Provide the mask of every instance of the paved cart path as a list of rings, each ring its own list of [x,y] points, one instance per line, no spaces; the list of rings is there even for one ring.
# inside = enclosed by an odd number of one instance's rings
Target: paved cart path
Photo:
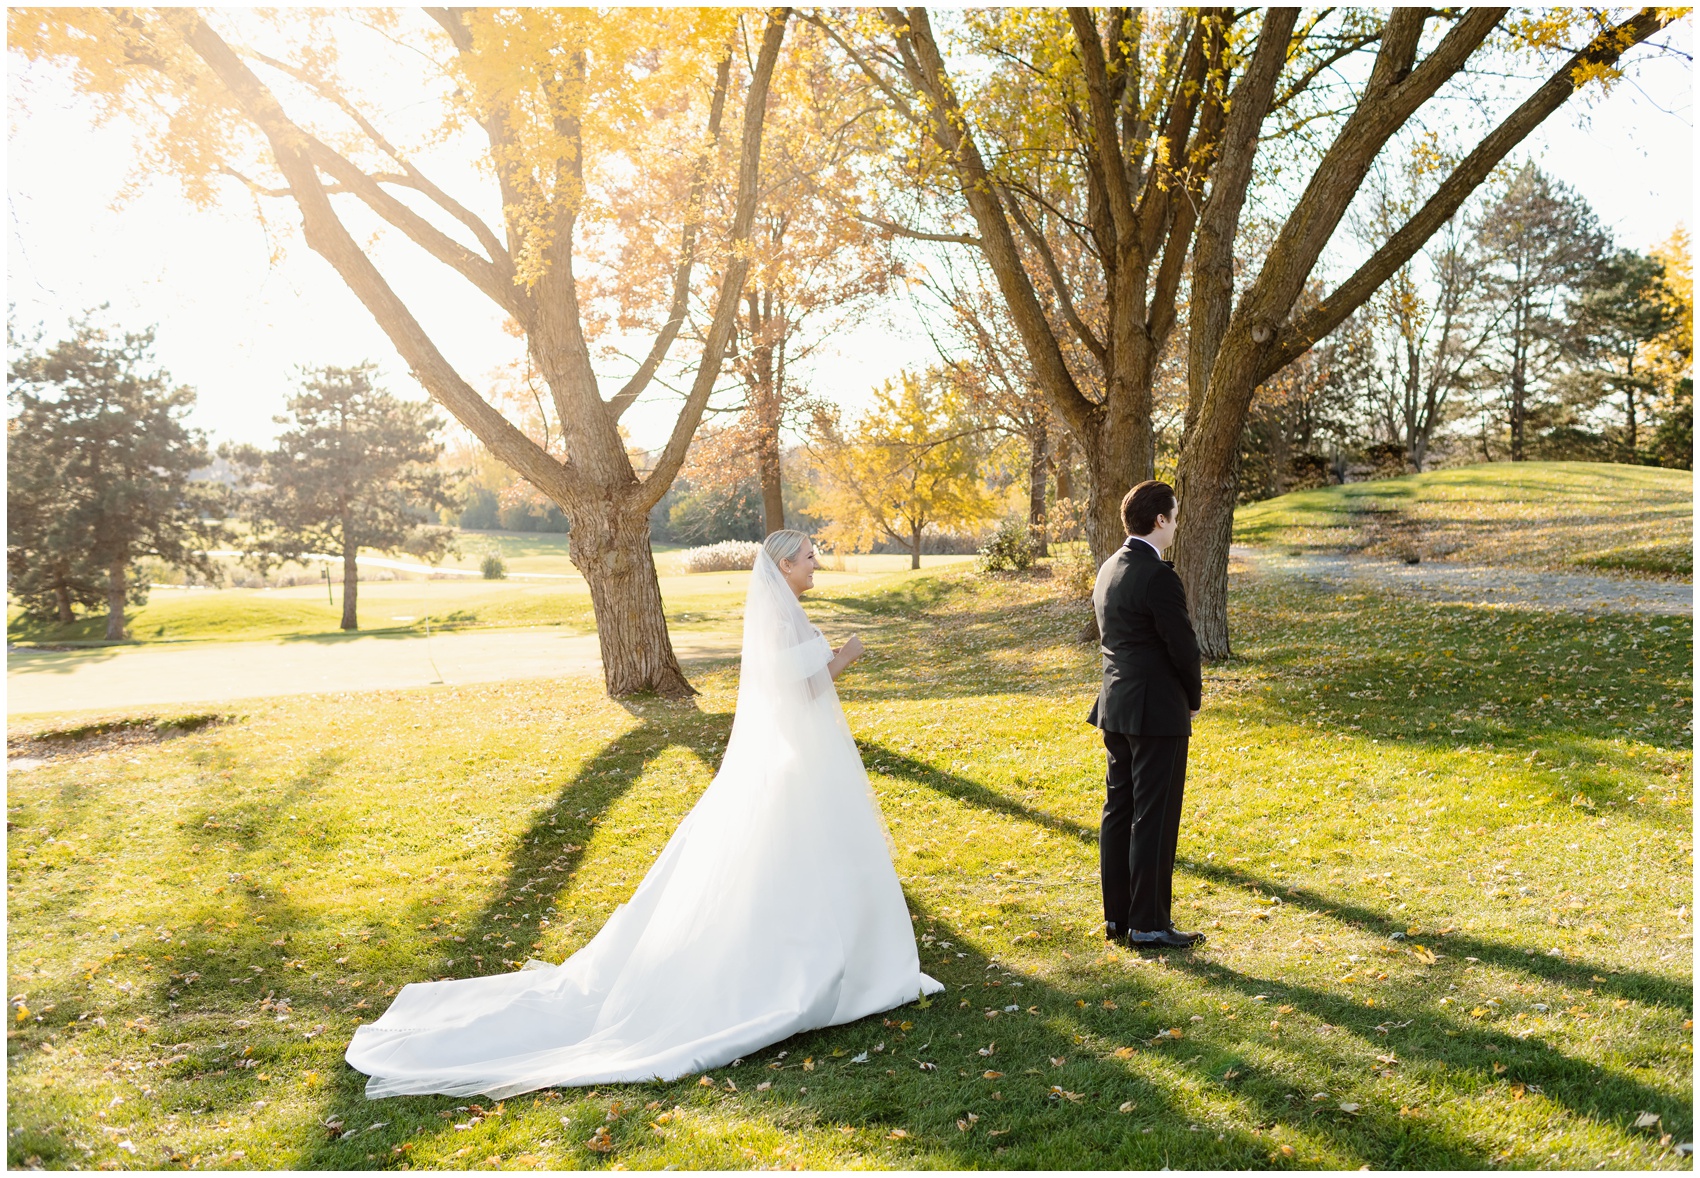
[[[93,709],[123,709],[307,693],[405,688],[444,683],[453,685],[569,675],[601,676],[596,635],[547,629],[461,631],[430,636],[375,636],[231,643],[201,643],[48,651],[14,648],[7,652],[7,714]],[[683,662],[737,657],[740,641],[737,634],[673,631],[674,649]]]

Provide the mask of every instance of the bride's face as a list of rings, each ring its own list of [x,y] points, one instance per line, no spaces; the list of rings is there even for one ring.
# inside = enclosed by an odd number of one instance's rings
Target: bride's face
[[[793,558],[779,562],[780,570],[791,589],[799,598],[814,585],[814,574],[818,564],[813,543],[806,541],[801,551]]]

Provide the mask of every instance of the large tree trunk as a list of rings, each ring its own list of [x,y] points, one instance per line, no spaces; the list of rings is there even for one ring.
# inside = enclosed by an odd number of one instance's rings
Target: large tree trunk
[[[1126,532],[1120,513],[1121,501],[1136,483],[1153,478],[1153,451],[1148,444],[1141,444],[1140,435],[1150,438],[1149,387],[1144,394],[1146,412],[1143,418],[1124,401],[1117,413],[1102,413],[1101,423],[1093,433],[1093,444],[1086,448],[1090,503],[1085,523],[1088,541],[1095,561],[1100,564],[1125,542]]]
[[[358,567],[357,563],[358,545],[349,538],[348,524],[345,520],[343,535],[343,606],[340,628],[346,631],[357,631]]]
[[[124,641],[127,637],[125,622],[125,609],[127,598],[127,571],[125,561],[115,561],[109,568],[108,597],[108,617],[105,637],[107,641]]]
[[[56,617],[61,624],[70,624],[76,621],[69,592],[67,587],[62,584],[55,587]]]
[[[1049,460],[1049,440],[1046,425],[1040,420],[1029,435],[1030,451],[1029,478],[1029,526],[1035,541],[1036,555],[1048,557],[1048,535],[1046,513],[1047,472]]]
[[[696,694],[682,672],[671,646],[651,547],[647,513],[615,506],[606,510],[572,515],[569,537],[571,558],[588,583],[595,617],[606,690],[614,698],[652,691],[667,698],[682,699]]]
[[[1231,655],[1227,623],[1228,561],[1234,511],[1238,497],[1241,434],[1256,384],[1256,369],[1266,347],[1253,340],[1248,327],[1230,331],[1218,353],[1209,396],[1204,399],[1197,422],[1190,428],[1180,463],[1176,490],[1181,524],[1171,557],[1186,589],[1192,618],[1202,656],[1215,661]]]
[[[922,527],[917,526],[912,529],[911,540],[911,570],[918,570],[921,566],[921,549]]]

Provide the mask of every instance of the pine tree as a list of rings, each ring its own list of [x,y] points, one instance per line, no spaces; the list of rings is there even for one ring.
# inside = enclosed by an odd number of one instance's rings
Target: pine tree
[[[452,530],[431,525],[436,509],[459,510],[459,502],[450,490],[450,474],[436,465],[444,447],[433,437],[442,425],[425,403],[404,401],[373,385],[374,364],[366,363],[349,368],[329,366],[303,372],[300,394],[289,400],[289,414],[273,420],[288,427],[268,453],[246,446],[226,452],[246,477],[243,514],[250,525],[246,549],[262,566],[325,551],[340,553],[343,565],[343,630],[357,630],[358,552],[363,548],[389,553],[403,551],[432,561],[452,549]]]
[[[202,434],[182,421],[197,399],[192,388],[172,385],[169,373],[152,366],[153,329],[120,335],[98,325],[87,315],[74,323],[72,335],[41,352],[29,347],[15,354],[7,374],[13,415],[8,427],[8,585],[34,613],[71,621],[73,606],[93,607],[105,598],[108,641],[126,639],[125,605],[145,601],[146,583],[136,575],[136,562],[145,556],[210,578],[217,575],[206,549],[222,539],[223,488],[189,479],[209,459]]]

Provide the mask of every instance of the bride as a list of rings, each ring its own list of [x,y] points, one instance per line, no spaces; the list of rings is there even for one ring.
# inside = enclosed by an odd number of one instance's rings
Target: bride
[[[748,587],[738,698],[732,730],[719,771],[630,898],[585,947],[557,967],[534,961],[513,974],[406,985],[379,1021],[358,1028],[345,1056],[350,1066],[369,1075],[368,1098],[431,1093],[503,1097],[545,1087],[671,1079],[720,1066],[799,1032],[845,1023],[944,989],[920,970],[909,913],[892,863],[881,818],[832,682],[863,650],[854,636],[835,652],[806,618],[797,599],[813,584],[816,556],[808,536],[787,529],[770,535],[758,553]]]

